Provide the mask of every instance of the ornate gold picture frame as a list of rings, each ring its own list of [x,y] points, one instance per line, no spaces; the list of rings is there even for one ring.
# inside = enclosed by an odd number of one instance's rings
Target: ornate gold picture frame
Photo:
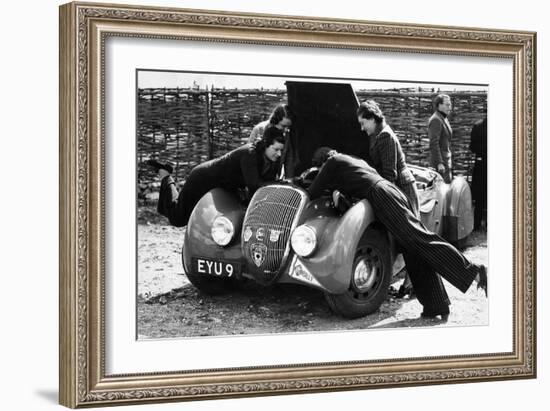
[[[82,3],[70,3],[60,7],[60,403],[71,408],[176,400],[191,400],[343,390],[527,378],[536,377],[536,109],[536,33],[528,32],[322,19],[302,17]],[[106,369],[108,317],[105,310],[108,265],[106,209],[111,205],[105,201],[108,181],[105,164],[110,148],[105,144],[106,122],[106,102],[112,85],[105,80],[105,67],[111,55],[106,52],[106,43],[113,38],[141,39],[145,41],[201,41],[214,44],[244,44],[259,47],[306,47],[312,50],[352,50],[409,55],[494,58],[509,61],[513,67],[509,86],[513,88],[510,116],[513,120],[511,156],[509,160],[513,180],[511,184],[513,245],[507,252],[513,254],[511,271],[510,350],[470,354],[454,354],[400,358],[351,358],[341,361],[292,362],[272,365],[267,358],[262,365],[249,365],[243,357],[242,366],[164,370],[144,369],[135,373],[108,373]]]

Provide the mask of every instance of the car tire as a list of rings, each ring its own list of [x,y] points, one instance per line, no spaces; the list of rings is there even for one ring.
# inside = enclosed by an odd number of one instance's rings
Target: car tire
[[[377,230],[370,229],[365,232],[356,249],[349,287],[345,293],[339,294],[325,293],[325,298],[332,311],[346,318],[352,319],[365,316],[378,310],[387,297],[388,291],[392,277],[392,267],[390,253],[390,244],[384,232]]]

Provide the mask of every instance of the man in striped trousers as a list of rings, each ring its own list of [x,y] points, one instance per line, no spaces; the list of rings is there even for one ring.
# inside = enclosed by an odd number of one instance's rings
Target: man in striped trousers
[[[440,236],[428,230],[414,213],[406,196],[393,184],[383,178],[363,160],[322,147],[314,157],[326,160],[319,173],[308,190],[311,199],[317,198],[326,190],[338,190],[347,196],[368,200],[373,208],[378,219],[393,235],[404,250],[403,254],[418,300],[423,306],[423,317],[440,317],[444,320],[448,319],[450,302],[443,283],[436,272],[465,294],[474,281],[487,293],[487,275],[485,266],[472,263],[454,247]]]

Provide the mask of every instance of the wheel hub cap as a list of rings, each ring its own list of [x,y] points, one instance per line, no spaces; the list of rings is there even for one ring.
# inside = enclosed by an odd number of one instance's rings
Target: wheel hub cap
[[[372,287],[377,275],[378,268],[371,260],[367,259],[361,259],[356,266],[354,273],[354,284],[358,291],[362,292],[367,290]]]

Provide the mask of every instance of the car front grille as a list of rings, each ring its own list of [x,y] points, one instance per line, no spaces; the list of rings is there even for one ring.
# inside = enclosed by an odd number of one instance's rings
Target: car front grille
[[[248,272],[254,276],[256,280],[262,283],[271,283],[276,281],[281,267],[285,262],[290,249],[290,235],[307,198],[304,192],[291,186],[277,185],[270,185],[259,188],[250,202],[243,224],[242,239],[243,254],[248,262]]]

